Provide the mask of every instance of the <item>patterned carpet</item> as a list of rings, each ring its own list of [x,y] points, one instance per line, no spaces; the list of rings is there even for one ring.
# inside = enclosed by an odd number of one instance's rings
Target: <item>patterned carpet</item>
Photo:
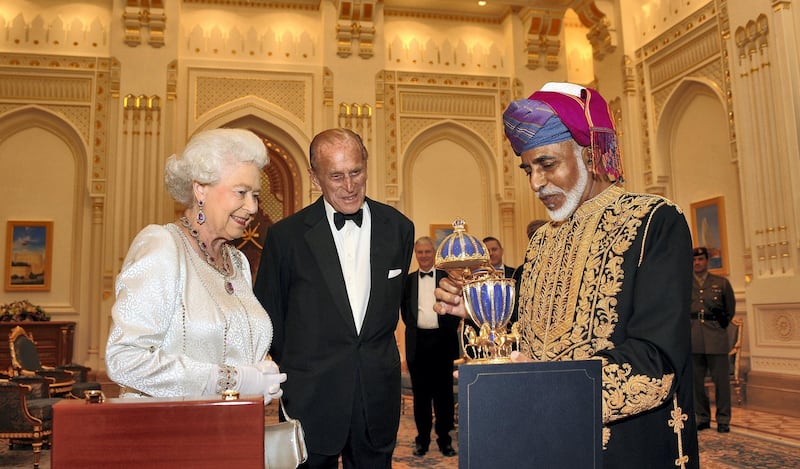
[[[701,467],[705,469],[739,469],[748,468],[773,469],[800,468],[800,441],[784,438],[784,442],[770,441],[764,437],[769,435],[735,427],[730,434],[720,434],[713,429],[701,432],[699,436]],[[436,449],[422,457],[413,456],[413,439],[416,434],[412,417],[403,415],[397,448],[394,454],[394,469],[426,468],[437,469],[453,469],[458,467],[457,458],[444,458]],[[456,444],[458,436],[454,435],[454,448],[458,449]]]
[[[764,469],[783,469],[800,467],[800,447],[777,443],[736,432],[728,434],[720,434],[711,429],[699,433],[701,467],[712,469],[755,468]]]
[[[742,408],[734,408],[732,432],[728,434],[719,434],[713,429],[700,432],[699,437],[701,452],[701,466],[705,469],[739,469],[746,468],[773,469],[800,468],[800,434],[796,433],[800,419],[754,411],[748,411]],[[416,435],[412,414],[407,413],[402,416],[397,448],[394,455],[394,469],[424,468],[441,469],[452,469],[458,467],[458,457],[445,458],[439,453],[434,444],[424,457],[413,456],[413,440]],[[5,442],[0,442],[0,468],[31,468],[33,459],[31,449],[21,449],[9,450]],[[47,469],[51,467],[49,450],[43,450],[40,468]],[[776,432],[775,424],[782,426],[784,432]],[[457,451],[457,436],[454,431],[454,447]],[[765,424],[760,428],[753,427],[760,424]]]

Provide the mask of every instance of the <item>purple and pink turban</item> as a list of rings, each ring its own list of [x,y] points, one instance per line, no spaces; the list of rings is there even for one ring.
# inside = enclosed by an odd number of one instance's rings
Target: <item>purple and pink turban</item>
[[[517,156],[529,149],[573,139],[581,146],[590,148],[595,173],[606,175],[611,182],[624,180],[621,162],[621,155],[611,114],[606,101],[596,90],[569,83],[546,83],[542,89],[534,93],[528,98],[510,103],[503,116],[505,134]]]

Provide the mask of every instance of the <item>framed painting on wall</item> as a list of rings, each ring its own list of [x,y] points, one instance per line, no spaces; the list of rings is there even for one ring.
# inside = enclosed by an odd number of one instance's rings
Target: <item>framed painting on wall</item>
[[[5,259],[5,291],[49,291],[51,283],[53,221],[8,221],[7,228]]]
[[[706,247],[709,254],[708,270],[712,273],[719,275],[727,275],[729,271],[724,206],[724,197],[721,196],[693,203],[691,205],[692,235],[695,247]]]
[[[434,242],[435,246],[437,249],[443,240],[448,236],[454,232],[453,225],[452,223],[450,224],[430,224],[430,237]],[[465,231],[467,230],[466,224],[464,227]]]

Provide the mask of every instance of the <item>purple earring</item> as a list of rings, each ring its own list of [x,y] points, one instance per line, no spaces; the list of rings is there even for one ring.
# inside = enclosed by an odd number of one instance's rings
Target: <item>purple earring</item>
[[[204,205],[204,201],[200,200],[197,203],[199,211],[198,212],[196,218],[197,223],[200,225],[204,224],[206,220],[206,218],[205,214],[203,210]]]

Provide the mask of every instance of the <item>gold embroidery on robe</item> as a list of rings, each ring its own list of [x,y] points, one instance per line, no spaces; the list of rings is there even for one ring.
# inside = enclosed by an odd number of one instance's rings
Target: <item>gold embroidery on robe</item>
[[[643,194],[630,194],[615,185],[578,207],[573,216],[561,223],[551,223],[538,230],[529,244],[520,285],[519,320],[522,332],[521,350],[534,360],[548,361],[590,359],[600,351],[614,349],[611,337],[618,323],[617,296],[621,290],[625,276],[623,268],[624,255],[631,247],[644,223],[648,223],[655,207],[664,203],[664,198]],[[666,400],[674,382],[674,374],[656,377],[633,373],[630,363],[609,364],[604,361],[603,394],[603,419],[605,423],[654,408]]]
[[[654,378],[643,375],[632,374],[630,364],[620,366],[616,364],[609,364],[603,367],[603,422],[607,423],[622,417],[640,413],[655,407],[664,402],[669,395],[674,379],[674,374],[664,375],[662,379]]]
[[[688,421],[688,416],[678,404],[677,395],[673,396],[673,409],[671,412],[671,417],[668,423],[676,435],[677,451],[678,456],[674,462],[676,467],[685,468],[687,463],[689,462],[689,456],[685,454],[684,455],[682,434],[685,427],[685,422]]]

